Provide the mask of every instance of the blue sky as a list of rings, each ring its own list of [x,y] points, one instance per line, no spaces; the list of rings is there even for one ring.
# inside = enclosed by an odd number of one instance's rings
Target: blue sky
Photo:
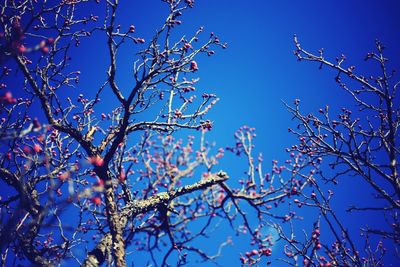
[[[317,64],[298,62],[293,54],[294,47],[293,34],[297,35],[304,48],[314,52],[324,47],[326,57],[333,59],[342,53],[346,55],[351,65],[356,65],[358,71],[368,74],[373,72],[374,68],[364,61],[365,54],[374,49],[375,38],[380,39],[387,47],[386,53],[394,67],[399,62],[400,20],[398,16],[400,9],[400,2],[395,0],[367,1],[348,1],[344,0],[326,1],[197,0],[194,8],[185,13],[182,18],[183,24],[177,28],[177,34],[191,34],[204,25],[206,34],[212,31],[224,42],[228,42],[228,50],[218,50],[214,57],[201,57],[197,60],[199,67],[197,74],[201,79],[197,87],[200,95],[204,92],[217,94],[221,99],[209,114],[209,118],[215,123],[213,129],[208,135],[208,139],[217,142],[217,146],[223,147],[233,144],[233,134],[242,124],[257,128],[257,151],[263,152],[267,169],[272,159],[284,160],[288,157],[283,150],[297,141],[286,129],[294,126],[290,114],[286,111],[282,101],[291,103],[297,98],[301,99],[302,109],[306,112],[315,112],[321,107],[328,105],[337,110],[351,104],[349,96],[338,87],[334,80],[336,73],[327,69],[319,70]],[[119,12],[119,23],[125,28],[134,23],[138,35],[148,40],[161,25],[166,14],[165,5],[158,0],[135,1],[121,1]],[[82,79],[79,86],[79,91],[88,92],[101,82],[98,77],[105,74],[108,57],[105,46],[88,44],[83,41],[79,49],[73,55],[73,62],[80,64]],[[120,60],[118,70],[121,87],[131,84],[130,72],[132,61],[127,51]],[[346,203],[346,196],[366,190],[363,186],[351,180],[339,192],[337,204]],[[220,165],[234,177],[239,177],[243,172],[243,161],[230,157]],[[238,266],[238,255],[228,255],[247,248],[239,243],[236,248],[227,253],[218,261],[225,266]],[[360,216],[347,219],[347,223],[358,222],[369,218]],[[216,237],[223,240],[226,234],[226,229],[222,229]],[[110,108],[105,104],[102,108],[106,110]],[[182,135],[191,134],[183,131]]]
[[[287,130],[290,123],[290,117],[283,107],[282,101],[292,102],[294,98],[300,98],[305,109],[312,111],[328,103],[332,106],[341,105],[346,101],[346,94],[339,89],[334,82],[334,73],[327,70],[319,71],[317,65],[297,62],[294,53],[293,34],[297,34],[304,47],[312,51],[324,48],[327,56],[333,59],[344,52],[350,62],[361,70],[369,70],[364,61],[365,54],[374,48],[374,42],[377,37],[388,47],[387,51],[388,57],[394,61],[398,58],[396,48],[399,37],[400,20],[396,16],[400,3],[395,1],[331,1],[265,1],[205,0],[196,2],[195,8],[190,10],[182,17],[183,25],[177,28],[177,32],[189,35],[201,26],[205,26],[205,32],[215,32],[223,42],[228,42],[228,49],[217,51],[216,56],[209,58],[205,57],[198,59],[200,69],[198,75],[201,79],[199,89],[217,94],[222,99],[210,115],[216,123],[212,135],[216,141],[223,140],[244,123],[257,128],[259,146],[273,156],[277,155],[283,146],[291,144]],[[133,1],[121,3],[120,14],[122,23],[126,25],[135,24],[139,36],[150,37],[159,26],[165,14],[164,5],[157,0]]]
[[[365,54],[374,49],[375,38],[380,39],[387,47],[387,55],[394,63],[398,62],[399,55],[398,42],[400,38],[400,21],[397,16],[400,5],[398,1],[270,1],[205,0],[196,2],[195,7],[187,12],[182,17],[183,24],[176,28],[176,36],[193,34],[199,27],[204,26],[206,36],[212,31],[224,42],[228,42],[228,50],[218,50],[215,56],[197,58],[199,69],[197,74],[201,79],[197,86],[199,95],[204,92],[217,94],[221,99],[208,116],[214,123],[213,129],[208,135],[208,139],[217,142],[217,146],[223,147],[233,144],[233,134],[242,124],[257,128],[257,150],[263,153],[267,169],[272,159],[283,161],[288,157],[284,149],[295,143],[295,139],[286,129],[295,125],[285,108],[282,101],[291,103],[297,98],[301,99],[301,107],[306,112],[315,112],[326,105],[338,110],[352,104],[348,95],[338,87],[334,80],[336,73],[327,69],[319,70],[317,64],[298,62],[293,54],[294,47],[293,34],[297,35],[304,48],[314,52],[323,47],[327,58],[333,59],[343,53],[347,56],[350,65],[357,65],[357,71],[373,74],[374,68],[364,62]],[[156,29],[160,27],[167,13],[166,5],[157,0],[147,1],[127,1],[121,2],[118,15],[122,28],[127,28],[131,23],[135,25],[137,35],[149,40]],[[81,74],[80,90],[84,92],[93,85],[93,78],[105,73],[106,69],[98,66],[106,66],[108,59],[105,46],[82,43],[75,58],[83,55],[81,51],[85,51],[86,64],[80,65]],[[133,51],[128,48],[120,59],[117,74],[122,88],[129,87],[132,82],[130,73]],[[348,202],[346,196],[365,192],[366,187],[353,179],[342,183],[335,202],[339,206]],[[229,172],[232,177],[239,179],[245,169],[244,161],[233,157],[229,157],[221,162],[221,168]],[[238,238],[235,248],[227,249],[219,262],[225,266],[238,264],[238,252],[246,251],[247,247]],[[357,231],[359,222],[373,223],[370,216],[345,217],[352,230]],[[223,241],[226,235],[233,235],[223,227],[215,237]],[[183,131],[181,135],[194,134]],[[106,111],[110,106],[104,105]]]
[[[319,70],[317,64],[298,62],[293,54],[293,33],[297,35],[303,46],[310,51],[316,51],[320,48],[324,47],[326,57],[333,59],[343,53],[347,56],[349,64],[355,65],[360,73],[373,73],[374,68],[364,61],[365,54],[373,49],[376,37],[387,46],[386,54],[391,60],[390,64],[397,63],[399,58],[400,22],[398,18],[400,3],[395,1],[268,1],[206,0],[196,2],[195,8],[186,13],[182,18],[184,24],[176,30],[183,34],[190,34],[203,25],[206,33],[212,31],[219,36],[222,41],[228,43],[228,50],[218,51],[215,57],[198,59],[200,82],[198,86],[202,91],[216,93],[221,99],[209,115],[214,122],[214,129],[207,137],[222,147],[233,143],[233,134],[236,129],[245,124],[257,128],[257,149],[265,155],[267,167],[271,159],[285,160],[284,148],[294,144],[295,139],[287,132],[287,128],[294,125],[289,114],[284,107],[282,101],[290,103],[296,98],[301,99],[304,112],[315,112],[321,107],[328,105],[337,110],[352,104],[348,95],[338,87],[334,80],[336,73],[327,69]],[[138,33],[146,37],[151,35],[161,22],[161,18],[165,13],[158,0],[123,2],[120,14],[124,23],[135,24]],[[337,204],[346,203],[346,196],[363,192],[367,189],[361,184],[353,180],[341,184],[343,188],[338,191]],[[230,160],[222,161],[222,166],[234,176],[243,173],[243,165],[234,163]],[[348,225],[368,221],[369,216],[357,216],[346,218]],[[235,258],[227,255],[219,261],[225,265],[238,263]]]

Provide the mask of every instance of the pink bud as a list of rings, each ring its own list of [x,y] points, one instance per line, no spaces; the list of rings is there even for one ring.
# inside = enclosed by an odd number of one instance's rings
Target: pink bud
[[[99,197],[93,197],[91,200],[93,204],[97,205],[97,206],[101,205],[101,198]]]
[[[26,48],[23,44],[20,44],[18,47],[18,52],[21,53],[25,53],[27,49]]]
[[[104,164],[104,160],[101,156],[97,155],[98,156],[92,157],[89,159],[89,162],[98,167],[103,166]]]
[[[49,47],[45,46],[44,46],[39,49],[43,52],[41,53],[47,54],[49,51]]]
[[[23,152],[27,154],[31,153],[31,149],[27,146],[24,146],[23,151]]]
[[[198,66],[196,62],[197,61],[191,61],[190,65],[190,69],[193,71],[197,71],[198,70]]]
[[[33,150],[37,153],[43,152],[42,151],[42,147],[40,145],[36,144],[33,146]]]
[[[255,249],[254,248],[251,252],[252,255],[258,255],[258,251]]]

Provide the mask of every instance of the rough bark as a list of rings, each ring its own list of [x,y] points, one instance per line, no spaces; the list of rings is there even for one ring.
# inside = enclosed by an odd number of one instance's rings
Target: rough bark
[[[120,229],[122,230],[126,225],[128,220],[139,214],[147,212],[155,209],[161,205],[164,205],[176,198],[185,194],[188,194],[195,191],[204,189],[223,182],[227,180],[230,177],[224,172],[219,172],[217,175],[213,176],[206,180],[201,181],[192,185],[184,186],[169,192],[163,192],[144,200],[134,201],[123,208],[118,219]],[[107,254],[110,250],[110,246],[114,241],[110,233],[104,236],[93,250],[89,252],[87,257],[81,267],[92,267],[101,266],[105,262]]]

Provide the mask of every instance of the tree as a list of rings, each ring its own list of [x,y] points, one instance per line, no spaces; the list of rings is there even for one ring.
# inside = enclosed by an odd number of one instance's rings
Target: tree
[[[351,211],[373,209],[387,215],[392,226],[389,231],[380,229],[366,229],[366,235],[375,234],[390,238],[393,245],[398,244],[398,151],[397,145],[398,107],[395,103],[396,87],[390,87],[380,44],[377,53],[368,56],[381,62],[384,76],[370,81],[353,73],[354,68],[342,68],[343,58],[334,64],[301,48],[296,41],[298,59],[315,61],[340,71],[337,80],[351,94],[364,111],[371,108],[379,117],[371,117],[365,130],[356,128],[360,121],[352,121],[349,110],[344,110],[339,122],[331,120],[327,109],[321,111],[321,118],[300,113],[298,100],[289,110],[301,124],[295,132],[301,143],[288,150],[289,158],[283,165],[273,160],[271,172],[266,173],[262,155],[256,155],[254,146],[255,128],[244,126],[234,134],[235,145],[219,149],[205,139],[208,132],[213,127],[206,114],[219,99],[212,93],[197,94],[199,58],[214,55],[216,49],[228,47],[212,32],[206,38],[202,27],[190,36],[180,36],[178,31],[183,13],[195,5],[191,0],[163,0],[167,13],[164,22],[148,41],[137,34],[136,27],[119,20],[119,1],[93,1],[75,0],[53,1],[15,1],[3,0],[1,12],[0,60],[3,66],[1,89],[0,170],[1,185],[6,188],[1,200],[1,240],[2,266],[17,264],[44,266],[67,265],[98,266],[104,264],[122,266],[133,263],[161,266],[182,266],[193,262],[214,261],[234,238],[219,239],[213,234],[225,223],[239,239],[249,243],[248,249],[235,257],[245,266],[270,263],[275,259],[294,265],[317,266],[349,266],[380,265],[382,246],[377,253],[362,252],[330,204],[333,194],[327,194],[324,179],[333,182],[351,172],[365,179],[383,200],[380,207],[352,207]],[[85,73],[79,70],[85,45],[106,48],[107,66],[95,66],[99,79],[85,84]],[[227,152],[240,156],[247,164],[244,176],[218,170],[218,162]],[[295,206],[316,209],[316,219],[310,234],[301,239],[299,232],[311,230],[297,225],[302,219],[301,210],[295,210]],[[275,241],[270,231],[275,228],[280,239],[287,242],[282,253],[271,252]],[[346,76],[366,86],[358,92],[351,90],[339,79]],[[334,159],[330,166],[338,170],[337,175],[322,175],[324,157]],[[363,101],[357,96],[368,92],[377,95],[378,102]],[[383,162],[377,157],[383,153],[389,157]],[[324,224],[330,226],[329,231],[321,232]],[[131,56],[129,71],[124,63]],[[331,248],[327,242],[333,238],[335,247]]]
[[[387,63],[388,59],[384,56],[384,47],[381,42],[376,41],[376,51],[367,53],[365,60],[377,63],[379,67],[379,74],[369,76],[357,74],[354,66],[344,67],[346,58],[343,54],[333,62],[326,59],[323,48],[316,55],[304,49],[295,35],[294,40],[296,47],[295,54],[299,61],[310,61],[319,63],[320,69],[328,67],[337,72],[335,80],[343,90],[349,93],[354,104],[351,108],[343,108],[339,111],[332,110],[329,106],[319,109],[318,115],[303,113],[300,109],[300,100],[295,101],[294,106],[285,105],[298,123],[297,128],[288,130],[298,137],[299,142],[287,151],[301,153],[309,162],[321,165],[310,180],[311,192],[302,191],[294,202],[299,207],[303,206],[316,210],[316,218],[312,229],[304,230],[303,238],[299,239],[299,233],[294,226],[287,232],[278,224],[274,224],[280,237],[287,242],[288,263],[295,265],[301,259],[306,267],[320,263],[320,266],[383,266],[385,253],[394,254],[392,260],[398,262],[399,258],[398,246],[400,241],[398,212],[400,201],[400,188],[398,170],[398,161],[400,153],[398,144],[399,140],[400,106],[396,100],[398,82],[394,81],[396,72],[388,70]],[[349,198],[347,212],[369,213],[381,219],[379,228],[374,228],[367,225],[359,225],[365,243],[361,245],[356,233],[349,232],[347,225],[337,206],[331,203],[335,189],[326,190],[332,185],[336,186],[351,179],[360,179],[369,186],[374,194],[372,201],[369,192]],[[323,167],[322,161],[327,161],[328,170]],[[325,223],[325,234],[320,228]]]
[[[3,266],[15,260],[41,266],[59,265],[68,262],[85,266],[98,266],[104,263],[126,266],[126,249],[148,252],[153,265],[185,265],[191,253],[197,255],[203,260],[214,259],[209,250],[202,249],[193,241],[207,236],[210,228],[216,227],[221,219],[227,221],[237,231],[250,232],[252,245],[256,247],[248,256],[258,260],[263,254],[270,255],[269,237],[259,231],[266,225],[262,218],[263,213],[269,215],[267,203],[287,197],[282,191],[287,184],[281,180],[274,189],[274,180],[263,176],[261,170],[255,167],[251,152],[254,130],[247,127],[238,130],[236,147],[230,149],[238,154],[244,153],[249,163],[248,180],[227,182],[229,175],[225,172],[216,170],[217,159],[223,156],[223,149],[214,153],[211,145],[204,140],[204,133],[212,128],[212,124],[205,116],[218,99],[214,94],[203,93],[200,100],[195,98],[198,65],[195,58],[203,54],[210,56],[216,53],[211,49],[227,47],[212,32],[208,38],[202,38],[202,27],[190,37],[176,37],[174,30],[181,24],[180,17],[186,9],[193,7],[193,1],[164,1],[168,12],[164,23],[148,42],[135,34],[135,25],[118,25],[118,1],[51,1],[6,1],[2,3],[1,61],[4,66],[2,76],[5,92],[1,99],[1,180],[11,195],[1,200],[3,222],[1,248]],[[82,74],[71,56],[86,41],[107,47],[109,63],[104,81],[96,90],[79,92]],[[126,46],[137,52],[129,79],[134,78],[128,88],[122,88],[117,66],[124,56],[119,53]],[[173,137],[172,133],[184,129],[202,132],[200,147],[195,149],[193,137],[189,137],[186,143]],[[243,210],[244,202],[254,210],[256,215],[250,215]],[[87,15],[87,10],[104,11],[96,15]],[[107,99],[107,110],[102,114],[102,102]],[[230,243],[229,239],[215,247],[220,249]],[[32,114],[36,107],[41,113],[37,115]]]

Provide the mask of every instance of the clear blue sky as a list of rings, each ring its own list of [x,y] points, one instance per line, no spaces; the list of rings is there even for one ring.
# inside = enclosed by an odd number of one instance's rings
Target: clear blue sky
[[[287,128],[294,125],[289,114],[284,107],[282,101],[291,102],[296,98],[300,99],[305,112],[314,112],[327,104],[338,109],[350,104],[349,97],[334,82],[335,73],[327,69],[320,71],[318,65],[297,61],[294,55],[293,33],[297,35],[303,46],[313,52],[323,47],[327,57],[334,58],[342,54],[346,55],[351,65],[356,65],[358,70],[367,74],[373,70],[363,61],[365,54],[374,48],[375,39],[379,38],[387,47],[387,55],[395,63],[399,61],[400,20],[398,16],[400,1],[281,1],[197,0],[194,8],[186,12],[182,18],[183,24],[177,28],[177,34],[190,35],[201,26],[205,27],[206,34],[212,31],[219,36],[222,41],[228,43],[228,50],[218,50],[216,55],[210,58],[204,57],[197,59],[200,70],[197,73],[201,80],[197,87],[199,95],[203,92],[215,93],[222,99],[208,115],[214,122],[214,127],[208,138],[223,147],[233,144],[233,132],[245,124],[257,128],[257,150],[263,152],[267,166],[272,159],[285,160],[287,156],[283,150],[297,141],[288,133]],[[147,1],[121,1],[119,12],[119,22],[124,29],[133,23],[136,27],[137,34],[147,40],[161,24],[166,14],[165,5],[156,0]],[[83,41],[80,49],[84,50],[87,64],[81,65],[82,77],[81,88],[92,86],[93,78],[99,75],[99,67],[108,63],[108,57],[103,46],[87,46]],[[239,265],[237,253],[248,249],[243,243],[236,241],[236,247],[223,252],[223,257],[218,261],[225,266],[235,266]],[[118,73],[122,86],[130,84],[131,51],[127,50],[120,62]],[[232,177],[239,178],[245,169],[241,160],[229,157],[222,162],[221,168],[226,169]],[[346,196],[367,190],[355,182],[341,183],[346,186],[339,190],[336,203],[346,203]],[[346,221],[350,226],[368,220],[368,216],[347,217]],[[234,234],[222,229],[218,238],[223,238],[227,234]],[[182,135],[191,134],[183,131]]]
[[[355,1],[343,0],[329,1],[201,0],[197,0],[194,7],[182,16],[183,24],[177,28],[178,33],[190,35],[201,26],[205,26],[205,32],[215,32],[223,42],[228,42],[228,50],[218,50],[214,57],[202,57],[197,60],[199,67],[198,76],[202,79],[197,87],[199,95],[204,92],[217,94],[221,99],[208,116],[214,123],[213,130],[208,134],[208,138],[223,147],[233,144],[233,134],[242,124],[257,128],[257,150],[263,152],[267,166],[272,159],[285,160],[287,156],[284,149],[297,141],[288,133],[287,128],[294,125],[289,114],[284,107],[282,101],[292,103],[293,99],[299,98],[305,111],[316,111],[327,104],[338,109],[350,103],[349,98],[334,82],[335,73],[327,69],[321,71],[316,64],[298,62],[293,54],[293,33],[297,35],[304,47],[312,51],[324,48],[327,56],[333,59],[344,52],[350,63],[367,73],[372,71],[363,60],[366,53],[374,49],[374,42],[377,37],[387,46],[387,54],[394,64],[399,63],[400,49],[400,2],[395,0],[365,1],[359,0]],[[166,5],[157,0],[135,1],[121,1],[118,15],[123,29],[134,23],[138,35],[148,40],[162,23],[166,13]],[[82,42],[80,50],[73,55],[73,62],[79,64],[82,73],[79,88],[83,92],[97,87],[101,74],[105,79],[105,69],[98,68],[109,63],[104,44],[96,46]],[[219,261],[224,266],[238,266],[239,262],[237,253],[246,249],[244,244],[236,243],[236,249],[227,249]],[[125,54],[118,67],[121,87],[129,84],[131,65],[129,54]],[[231,160],[222,161],[222,168],[229,172],[232,177],[239,177],[243,172],[243,165],[238,158],[233,164]],[[338,203],[344,203],[346,194],[360,192],[365,189],[353,187],[357,183],[351,183],[340,192]],[[349,218],[348,223],[360,221],[366,218]],[[217,238],[224,237],[227,231],[223,228]],[[192,133],[183,131],[183,135]],[[202,266],[213,266],[211,263]],[[102,106],[107,111],[107,105]]]
[[[198,59],[200,69],[197,75],[202,78],[198,88],[208,92],[216,93],[222,99],[210,114],[215,123],[212,138],[218,141],[225,141],[239,126],[246,124],[256,127],[259,136],[258,143],[261,149],[273,157],[278,156],[282,147],[292,144],[287,133],[290,117],[283,107],[281,100],[289,102],[296,98],[300,98],[305,108],[311,111],[327,104],[343,107],[346,95],[334,83],[334,73],[327,70],[319,71],[317,65],[297,62],[293,54],[293,34],[297,34],[304,47],[312,51],[324,47],[327,57],[333,58],[344,53],[350,62],[361,70],[368,70],[363,60],[366,53],[374,49],[374,42],[377,37],[388,47],[387,54],[395,63],[398,58],[398,49],[400,21],[397,16],[400,5],[399,1],[304,1],[300,2],[288,1],[270,1],[205,0],[196,2],[195,7],[182,16],[183,24],[177,28],[177,32],[189,35],[201,26],[205,26],[205,32],[215,32],[223,42],[228,42],[228,49],[217,51],[216,57],[205,57]],[[134,23],[138,35],[148,39],[161,24],[166,13],[165,5],[156,0],[147,1],[122,1],[119,12],[120,22],[123,27]],[[102,61],[108,62],[107,54],[97,53],[105,47],[90,47],[92,53],[86,54],[89,64],[83,67],[83,76],[93,74],[98,70],[92,66]],[[120,77],[129,76],[130,66],[119,68]],[[130,65],[129,56],[125,63]]]
[[[293,34],[297,34],[304,47],[312,51],[324,48],[327,56],[333,59],[343,53],[348,57],[349,64],[355,65],[366,74],[373,71],[363,60],[366,53],[374,49],[374,42],[377,37],[387,46],[387,54],[394,64],[399,62],[400,21],[398,14],[400,7],[400,1],[269,1],[205,0],[196,2],[195,8],[186,13],[182,18],[184,24],[177,29],[184,34],[193,33],[199,26],[204,26],[206,32],[213,31],[229,46],[228,50],[218,51],[216,56],[209,58],[204,57],[198,60],[201,91],[216,93],[222,99],[210,114],[215,126],[208,137],[222,146],[232,144],[234,131],[242,125],[246,124],[257,128],[257,149],[265,155],[267,166],[271,159],[285,160],[286,156],[284,149],[296,141],[286,130],[292,125],[291,118],[283,106],[282,100],[291,103],[296,98],[301,98],[304,111],[316,111],[327,104],[338,109],[348,105],[350,99],[334,82],[335,73],[329,70],[319,70],[316,64],[297,62],[294,55]],[[158,0],[145,1],[126,1],[121,7],[122,23],[136,25],[137,32],[148,38],[160,24],[165,11]],[[339,191],[337,203],[345,203],[348,193],[357,194],[366,189],[355,183],[348,183],[347,187]],[[227,159],[222,166],[234,176],[240,176],[243,171],[242,165]],[[225,255],[220,261],[225,266],[238,265],[237,256]],[[346,220],[350,224],[368,219],[367,217],[353,217]]]

